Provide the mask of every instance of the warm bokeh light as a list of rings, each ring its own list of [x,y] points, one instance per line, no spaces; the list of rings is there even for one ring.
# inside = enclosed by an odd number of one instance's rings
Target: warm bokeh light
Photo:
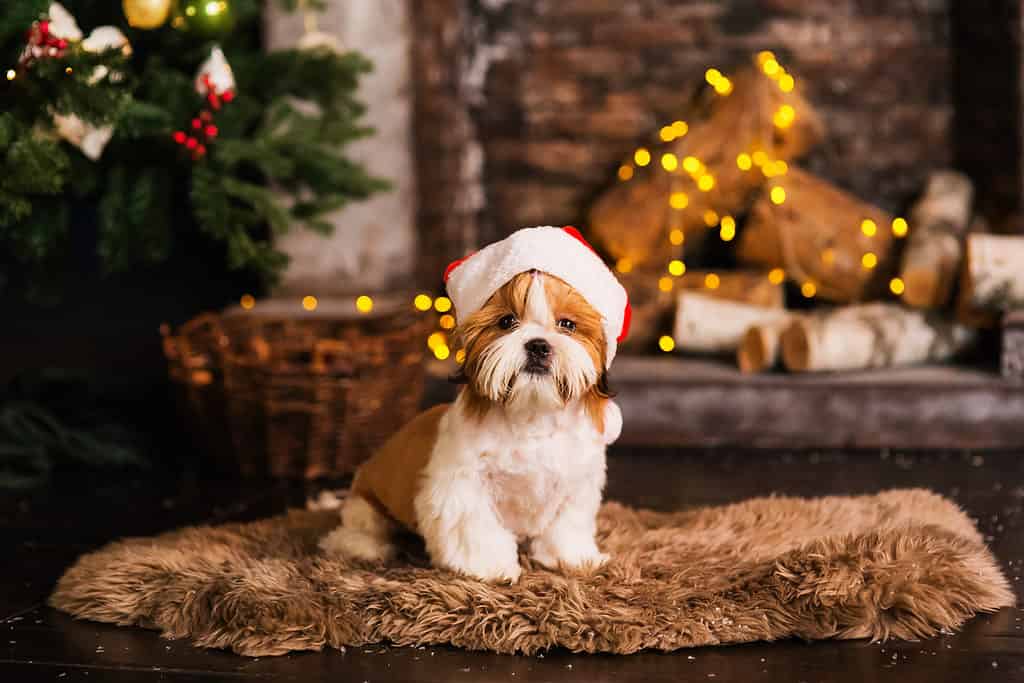
[[[661,166],[667,171],[671,172],[676,170],[679,164],[676,155],[672,153],[666,153],[661,156]]]
[[[689,202],[688,196],[682,192],[672,192],[670,195],[669,202],[671,207],[678,210],[684,209],[688,206]]]
[[[869,237],[873,237],[877,232],[877,224],[873,220],[869,219],[864,219],[861,224],[861,230],[864,235]]]
[[[766,153],[762,150],[758,150],[753,153],[752,158],[754,165],[761,167],[768,163],[768,157]]]
[[[861,261],[862,267],[869,270],[875,268],[878,262],[878,259],[875,253],[869,252],[863,254]]]
[[[662,351],[667,353],[673,351],[675,348],[675,342],[672,336],[664,335],[659,338],[658,346]]]
[[[686,156],[681,163],[686,172],[692,175],[698,173],[702,166],[701,162],[694,156]]]
[[[705,223],[708,227],[713,227],[719,223],[719,215],[713,210],[709,209],[704,212],[703,218]]]
[[[632,166],[627,164],[624,164],[618,168],[618,178],[622,181],[626,181],[631,179],[634,174],[634,170]]]
[[[703,174],[705,175],[700,176],[697,183],[699,189],[704,192],[708,192],[715,187],[715,181],[714,177],[708,174]]]
[[[306,295],[308,296],[304,296],[301,303],[303,308],[308,311],[312,311],[316,309],[318,304],[318,301],[316,297],[311,295]]]
[[[727,96],[733,91],[733,85],[730,79],[723,77],[713,85],[714,90],[720,95]]]
[[[670,231],[669,238],[670,243],[675,246],[678,246],[683,244],[685,240],[685,235],[683,231],[679,229],[674,229]]]
[[[708,68],[705,74],[705,79],[709,84],[714,86],[717,82],[723,78],[722,73],[718,69],[712,68]]]
[[[889,288],[892,293],[896,295],[902,295],[905,290],[905,283],[900,277],[896,277],[891,279],[889,284]]]
[[[779,128],[784,129],[790,127],[794,121],[796,116],[795,109],[790,105],[782,105],[775,113],[773,117],[773,123]]]
[[[752,159],[750,155],[745,153],[741,153],[737,158],[736,162],[739,169],[744,171],[751,170],[753,163]]]
[[[780,75],[781,66],[774,57],[766,59],[761,65],[763,72],[770,77],[774,78]]]
[[[7,70],[6,75],[7,80],[11,81],[15,79],[16,78],[16,74],[15,70],[11,69]]]
[[[774,204],[779,205],[783,204],[786,200],[786,191],[781,186],[776,186],[771,189],[770,194],[770,199]]]
[[[780,90],[786,93],[792,92],[795,87],[795,80],[793,76],[785,72],[784,74],[780,75],[778,83]]]
[[[675,259],[670,262],[668,266],[668,270],[670,274],[677,277],[683,275],[686,269],[685,265],[680,259]]]
[[[466,351],[463,349],[459,349],[455,355],[455,359],[456,363],[461,364],[465,362],[466,356]]]
[[[437,312],[444,313],[449,311],[452,307],[452,303],[450,299],[444,296],[442,296],[437,298],[434,302],[434,307]]]
[[[361,295],[355,301],[355,305],[358,311],[365,314],[371,312],[373,308],[373,302],[372,298],[366,295]]]
[[[659,290],[664,292],[668,292],[672,291],[674,284],[672,278],[665,276],[660,278],[659,279],[658,284]]]
[[[898,217],[893,220],[891,228],[893,235],[896,237],[903,237],[907,235],[909,228],[908,222],[903,217]]]
[[[442,329],[446,330],[450,330],[455,327],[456,321],[454,317],[450,314],[444,314],[439,320],[439,325]]]
[[[427,341],[427,347],[433,350],[438,346],[447,342],[447,338],[445,334],[441,332],[435,332],[428,336]]]
[[[704,282],[704,286],[708,289],[717,289],[721,284],[720,278],[717,274],[713,273],[708,273],[705,277]]]
[[[240,299],[240,304],[243,309],[247,310],[251,310],[255,305],[255,298],[249,294],[244,294]]]
[[[645,148],[638,148],[634,153],[634,162],[639,166],[643,167],[648,165],[651,160],[650,152]]]
[[[675,131],[672,126],[665,125],[661,128],[659,132],[659,136],[662,141],[668,142],[673,140],[676,136]]]
[[[813,282],[807,281],[801,285],[801,294],[806,298],[810,298],[814,297],[817,291],[816,285]]]
[[[440,360],[444,360],[448,359],[450,355],[450,349],[446,344],[442,343],[433,348],[433,352],[436,358]]]
[[[775,268],[769,271],[768,276],[769,282],[776,285],[780,284],[784,281],[785,277],[785,271],[781,268]]]
[[[676,137],[681,137],[687,134],[689,129],[688,125],[685,121],[677,120],[672,123],[672,128],[674,132]]]
[[[722,240],[727,242],[732,240],[736,234],[736,221],[730,216],[726,216],[722,218],[720,225],[720,237]]]
[[[414,298],[414,307],[419,310],[424,312],[430,310],[433,304],[433,302],[430,296],[421,293]]]
[[[633,264],[632,260],[626,257],[618,259],[616,263],[616,268],[619,272],[624,273],[630,273],[633,269]]]

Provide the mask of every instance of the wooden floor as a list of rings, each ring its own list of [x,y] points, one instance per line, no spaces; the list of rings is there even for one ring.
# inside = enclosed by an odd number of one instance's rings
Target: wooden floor
[[[160,475],[142,479],[65,481],[37,494],[0,497],[0,536],[6,551],[0,565],[0,681],[211,681],[215,680],[450,681],[715,681],[859,682],[864,681],[969,681],[973,683],[1024,681],[1024,610],[1010,609],[973,620],[963,631],[922,642],[872,644],[865,642],[785,642],[624,656],[578,656],[556,651],[535,658],[462,652],[448,648],[408,649],[383,646],[255,659],[190,647],[185,641],[166,641],[143,629],[77,622],[44,606],[45,598],[62,569],[79,554],[120,536],[150,534],[187,524],[258,518],[302,503],[307,493],[302,487],[208,482],[178,476]],[[975,516],[1018,591],[1024,563],[1024,458],[1008,453],[816,453],[616,451],[610,459],[609,498],[659,509],[728,502],[774,492],[803,495],[870,492],[891,487],[926,486],[953,498]]]

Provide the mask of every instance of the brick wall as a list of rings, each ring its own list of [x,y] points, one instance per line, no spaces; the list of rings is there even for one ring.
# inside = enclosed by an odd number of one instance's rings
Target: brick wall
[[[713,65],[726,71],[763,48],[776,51],[788,69],[806,84],[809,97],[822,112],[830,130],[827,143],[808,160],[809,168],[889,210],[900,210],[917,191],[929,169],[951,161],[951,61],[948,0],[446,0],[430,1],[418,13],[449,24],[448,66],[458,67],[446,96],[459,99],[458,131],[471,130],[472,140],[459,139],[460,158],[475,151],[483,163],[461,178],[481,201],[470,210],[476,242],[484,243],[525,224],[580,222],[593,199],[609,183],[620,160],[678,114],[690,87],[702,80],[705,68]],[[437,202],[430,178],[421,176],[422,196]],[[436,72],[438,65],[421,61],[416,67],[422,74]],[[446,137],[443,122],[435,122],[435,134]],[[427,256],[440,263],[449,254]]]

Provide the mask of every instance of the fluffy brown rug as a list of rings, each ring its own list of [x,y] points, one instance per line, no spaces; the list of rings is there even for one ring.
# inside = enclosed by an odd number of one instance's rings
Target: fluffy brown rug
[[[390,641],[402,645],[451,644],[463,648],[530,653],[559,646],[575,651],[621,653],[786,638],[919,638],[957,627],[974,614],[1015,604],[1008,584],[970,519],[952,502],[925,490],[894,490],[871,496],[806,499],[775,497],[666,514],[606,504],[600,516],[600,545],[615,559],[593,576],[564,576],[534,567],[514,586],[488,585],[428,567],[415,547],[390,567],[352,566],[320,556],[315,541],[337,523],[337,513],[301,511],[255,523],[189,528],[155,537],[121,540],[79,559],[61,579],[50,601],[53,606],[86,619],[160,629],[169,638],[190,638],[199,646],[227,648],[252,657]]]

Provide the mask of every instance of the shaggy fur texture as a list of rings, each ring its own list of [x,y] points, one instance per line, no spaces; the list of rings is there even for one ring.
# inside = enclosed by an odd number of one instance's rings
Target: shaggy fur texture
[[[594,575],[564,576],[528,564],[517,586],[490,585],[431,568],[415,545],[388,566],[355,566],[321,556],[316,541],[337,523],[336,511],[300,512],[249,524],[189,528],[152,538],[121,540],[79,559],[61,579],[49,603],[76,616],[124,625],[135,624],[159,629],[168,638],[190,638],[199,646],[227,648],[252,657],[390,641],[402,645],[449,644],[470,649],[530,653],[560,646],[574,651],[619,653],[787,638],[922,638],[958,626],[974,614],[1015,604],[1008,584],[969,518],[950,501],[925,490],[894,490],[871,496],[806,499],[775,497],[666,514],[631,509],[615,503],[604,504],[599,519],[599,543],[613,559]]]

